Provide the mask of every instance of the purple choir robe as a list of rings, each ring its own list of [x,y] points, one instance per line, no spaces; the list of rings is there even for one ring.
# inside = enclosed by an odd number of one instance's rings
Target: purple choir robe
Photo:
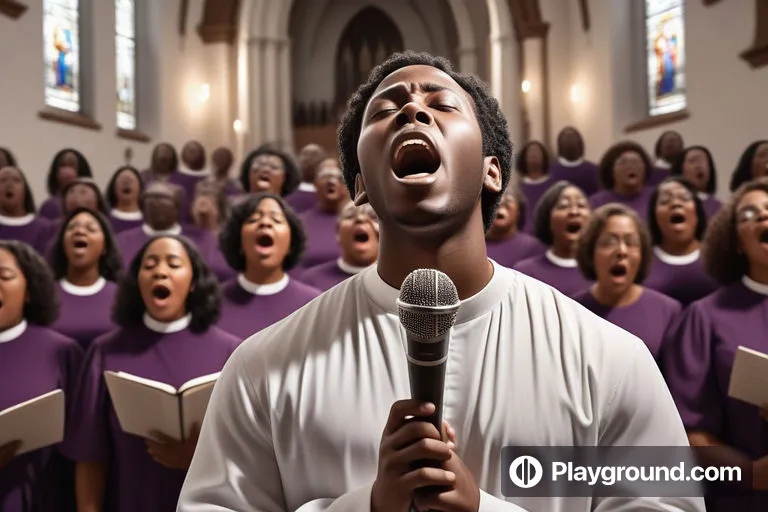
[[[301,213],[315,207],[316,203],[316,193],[314,185],[302,182],[297,190],[288,196],[286,197],[286,201],[296,213]]]
[[[652,170],[650,175],[647,180],[647,185],[654,188],[659,184],[665,179],[670,176],[671,165],[665,161],[660,159],[657,159]]]
[[[712,195],[701,194],[700,196],[707,220],[711,220],[714,215],[719,211],[722,206],[721,202]]]
[[[185,236],[195,244],[205,259],[211,250],[211,246],[216,243],[214,235],[207,231],[201,230],[195,227],[183,227],[178,226],[164,231],[156,232],[144,224],[139,227],[127,230],[120,233],[116,236],[116,243],[121,252],[124,264],[127,268],[133,259],[147,241],[154,237],[169,234]]]
[[[159,333],[141,325],[127,329],[119,328],[95,340],[86,355],[69,422],[71,435],[62,445],[62,453],[77,461],[101,461],[109,463],[105,510],[111,512],[171,512],[176,510],[176,505],[185,475],[185,471],[166,468],[153,460],[147,451],[144,439],[124,433],[121,429],[102,375],[104,371],[123,371],[141,377],[163,382],[177,388],[191,379],[220,371],[240,340],[214,326],[202,333],[194,333],[187,329],[170,333]]]
[[[507,239],[499,242],[494,242],[486,240],[486,248],[488,257],[501,265],[512,269],[518,262],[530,258],[543,255],[547,247],[536,238],[526,233],[519,232]]]
[[[627,306],[615,307],[606,306],[599,303],[589,289],[572,298],[597,315],[638,337],[646,344],[654,358],[658,361],[663,343],[674,326],[682,310],[680,303],[663,294],[644,287],[640,296],[636,302]]]
[[[237,276],[237,272],[230,267],[221,251],[216,239],[216,235],[211,232],[210,237],[202,235],[206,240],[202,242],[200,236],[197,237],[198,244],[202,245],[201,250],[204,250],[203,256],[210,269],[216,276],[219,281],[223,283]]]
[[[207,169],[200,171],[193,171],[184,169],[180,169],[176,172],[170,175],[169,182],[180,187],[184,192],[184,196],[186,200],[180,211],[180,222],[183,224],[192,224],[193,220],[191,212],[191,205],[195,195],[197,183],[211,176]]]
[[[581,274],[575,260],[563,260],[552,255],[549,249],[545,254],[524,260],[518,263],[514,269],[551,286],[568,296],[573,296],[589,288],[591,283]]]
[[[728,397],[728,392],[731,373],[737,347],[741,345],[764,353],[768,353],[768,287],[746,279],[724,287],[692,304],[683,315],[672,342],[663,351],[662,364],[666,379],[686,429],[707,432],[752,460],[768,455],[768,422],[761,418],[757,407]],[[718,512],[762,512],[768,510],[768,492],[757,492],[750,496],[726,497],[721,493],[708,499],[707,510]]]
[[[60,219],[62,215],[61,197],[55,196],[46,199],[39,208],[38,213],[39,216],[50,221]]]
[[[320,290],[313,288],[286,275],[283,281],[268,285],[256,285],[246,280],[240,275],[224,284],[222,290],[223,296],[221,317],[217,325],[222,329],[235,335],[242,340],[288,316],[321,294]]]
[[[348,278],[358,273],[368,267],[354,267],[345,263],[340,258],[336,261],[331,261],[309,268],[302,273],[301,278],[302,282],[321,291],[327,291]]]
[[[523,178],[520,183],[520,190],[526,199],[525,223],[524,232],[533,234],[535,221],[534,214],[537,203],[543,194],[556,182],[552,175],[550,174],[541,180],[533,182]]]
[[[570,162],[559,157],[550,167],[549,171],[554,181],[565,180],[570,182],[582,190],[587,197],[597,192],[600,188],[599,172],[597,165],[592,162],[584,160],[574,162]]]
[[[224,188],[224,192],[228,198],[237,197],[244,194],[244,192],[240,183],[237,179],[229,178],[226,180],[226,184]]]
[[[703,262],[699,250],[687,256],[677,257],[666,254],[657,247],[655,247],[649,275],[645,281],[644,286],[660,292],[678,301],[685,306],[713,292],[719,287],[718,283],[705,272]]]
[[[0,342],[0,411],[60,388],[65,393],[65,408],[70,409],[83,359],[83,352],[75,341],[44,327],[29,324],[17,338]],[[0,471],[0,512],[74,512],[74,464],[58,453],[58,446],[51,446],[18,456]],[[0,334],[0,338],[10,334],[9,330]],[[72,432],[65,431],[65,438]],[[22,329],[21,325],[13,329]]]
[[[179,221],[183,224],[193,224],[191,213],[191,202],[194,195],[189,195],[186,188],[179,183],[185,181],[185,178],[179,177],[180,171],[174,171],[169,176],[166,182],[173,185],[177,190],[179,194],[179,207],[180,217]],[[150,172],[144,171],[142,175],[145,188],[149,184],[156,180]]]
[[[308,268],[330,261],[334,261],[342,255],[337,244],[337,214],[333,212],[327,212],[315,207],[299,215],[303,223],[307,238],[306,250],[299,263],[290,273],[293,277],[297,277]]]
[[[0,240],[16,240],[28,244],[36,250],[42,255],[45,253],[50,235],[50,225],[49,221],[42,217],[29,214],[24,217],[18,218],[11,218],[0,215]]]
[[[139,227],[144,223],[143,217],[140,211],[133,213],[125,213],[112,209],[108,219],[111,225],[114,234],[117,234],[127,230]]]
[[[634,210],[643,222],[647,223],[650,199],[653,192],[653,188],[647,186],[642,189],[640,193],[632,197],[627,197],[619,195],[612,190],[603,190],[596,193],[589,197],[590,207],[594,210],[599,207],[609,203],[617,203],[622,204]]]
[[[117,327],[111,321],[112,306],[117,287],[115,283],[101,278],[93,287],[76,287],[62,279],[58,284],[58,289],[61,306],[59,317],[51,327],[55,331],[76,340],[85,351],[95,339]]]

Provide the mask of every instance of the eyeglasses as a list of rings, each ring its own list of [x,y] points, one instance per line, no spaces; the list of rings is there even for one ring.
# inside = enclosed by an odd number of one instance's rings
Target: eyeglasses
[[[658,205],[666,206],[671,204],[675,201],[684,203],[688,203],[693,202],[694,198],[692,193],[686,189],[684,192],[680,192],[675,194],[669,193],[665,193],[659,194],[657,201]]]
[[[627,248],[632,249],[637,249],[641,247],[641,241],[638,235],[626,235],[622,237],[612,234],[606,234],[598,238],[597,246],[604,249],[617,249],[622,243],[626,245]]]
[[[757,222],[763,212],[768,212],[768,204],[762,206],[756,205],[747,205],[737,210],[736,215],[737,221],[738,223]]]
[[[556,203],[555,208],[557,210],[566,210],[570,209],[574,207],[580,209],[588,209],[589,207],[587,201],[582,199],[575,201],[568,199],[562,199]]]
[[[616,160],[616,164],[621,165],[642,165],[643,161],[641,157],[634,155],[625,155],[620,157]]]

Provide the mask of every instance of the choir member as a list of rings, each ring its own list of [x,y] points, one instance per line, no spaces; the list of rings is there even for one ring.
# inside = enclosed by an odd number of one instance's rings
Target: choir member
[[[316,205],[312,208],[303,212],[300,216],[307,234],[307,248],[299,263],[292,272],[293,277],[299,277],[306,269],[331,261],[335,261],[342,255],[336,242],[336,229],[337,219],[341,209],[350,199],[343,182],[343,175],[336,160],[328,159],[320,167],[315,181],[316,193]]]
[[[65,409],[70,408],[83,358],[82,350],[76,342],[48,328],[58,315],[58,303],[53,275],[43,259],[28,245],[14,241],[0,240],[0,411],[59,389],[65,393]],[[22,447],[16,441],[0,446],[0,510],[4,512],[69,512],[75,509],[71,486],[73,475],[72,464],[58,453],[58,446],[52,446],[15,456]],[[66,438],[72,431],[65,431]]]
[[[378,218],[372,208],[367,204],[358,207],[350,200],[342,209],[338,217],[336,238],[342,255],[335,261],[327,262],[308,269],[301,274],[301,281],[322,291],[328,290],[346,279],[363,271],[375,263],[378,257],[379,227]]]
[[[294,211],[299,214],[314,207],[316,203],[316,191],[314,183],[317,172],[320,165],[326,158],[326,152],[319,144],[308,144],[300,151],[298,159],[298,165],[302,180],[297,190],[287,197],[287,201]]]
[[[665,131],[657,140],[654,149],[654,155],[656,159],[652,171],[649,175],[647,181],[649,186],[653,186],[657,185],[670,175],[670,170],[683,151],[684,143],[681,134],[675,131]]]
[[[176,388],[193,378],[219,372],[240,340],[213,325],[220,314],[220,292],[216,280],[194,246],[183,237],[162,235],[148,241],[136,255],[118,288],[113,311],[113,319],[119,328],[95,340],[86,354],[69,424],[71,435],[63,444],[62,451],[76,461],[76,492],[80,510],[107,510],[113,512],[167,512],[175,510],[181,486],[197,441],[197,428],[186,441],[174,440],[162,433],[156,433],[153,439],[144,439],[121,431],[103,376],[104,371],[122,371],[140,377],[166,383]]]
[[[646,185],[653,168],[650,159],[643,148],[637,143],[630,141],[624,141],[614,145],[607,150],[600,162],[600,177],[603,189],[589,197],[590,206],[594,209],[607,203],[618,203],[623,204],[635,210],[641,219],[647,219],[649,199],[654,189]]]
[[[237,197],[243,194],[243,188],[237,179],[230,177],[230,171],[234,161],[234,156],[231,150],[225,147],[218,147],[212,154],[211,158],[213,170],[213,174],[207,179],[218,185],[224,192],[227,198],[232,198]]]
[[[572,296],[588,288],[590,284],[579,271],[576,256],[579,237],[590,216],[590,209],[588,201],[580,189],[565,181],[558,181],[541,198],[535,210],[535,233],[540,242],[548,248],[544,254],[523,260],[514,267],[516,270],[556,288],[565,295]]]
[[[241,165],[240,178],[243,189],[248,193],[268,192],[286,197],[294,192],[298,187],[301,179],[296,162],[289,154],[268,145],[264,145],[249,154]]]
[[[208,180],[198,182],[192,203],[191,210],[194,226],[187,226],[186,231],[189,236],[201,243],[201,250],[208,265],[221,282],[227,281],[236,275],[225,259],[216,242],[221,228],[226,221],[229,211],[228,201],[223,188]],[[204,237],[206,243],[200,242]]]
[[[486,234],[486,247],[489,258],[503,266],[510,268],[514,267],[520,261],[545,254],[546,248],[537,238],[522,231],[525,222],[526,200],[517,188],[509,187],[502,198],[496,213],[494,221]]]
[[[83,208],[98,212],[106,217],[108,214],[108,210],[106,202],[97,184],[90,178],[77,178],[65,185],[61,193],[62,210],[64,217],[68,217],[70,213],[78,209]],[[63,221],[61,217],[50,222],[47,235],[46,247],[43,255],[49,259],[57,236],[62,229]]]
[[[306,234],[299,218],[279,195],[268,193],[257,193],[235,206],[231,216],[220,235],[221,250],[232,269],[238,272],[237,276],[223,285],[223,299],[222,316],[218,325],[223,329],[243,339],[289,315],[320,294],[319,290],[292,279],[286,272],[297,264],[305,247]]]
[[[731,176],[730,189],[733,192],[746,182],[755,179],[768,176],[768,140],[758,140],[749,145],[742,154],[736,167]]]
[[[722,207],[721,202],[714,197],[717,187],[717,174],[713,158],[709,150],[702,146],[692,146],[685,149],[672,166],[670,173],[673,176],[681,176],[685,178],[695,187],[698,196],[702,203],[708,220]]]
[[[209,171],[206,167],[207,158],[205,148],[197,141],[189,141],[183,147],[181,153],[181,164],[177,172],[172,174],[169,179],[170,182],[179,186],[183,189],[187,198],[194,198],[197,182],[207,179],[211,176]],[[185,222],[192,222],[189,211],[184,211]]]
[[[520,183],[519,187],[526,199],[527,207],[525,214],[526,224],[523,230],[527,233],[533,233],[535,229],[534,222],[534,209],[539,200],[555,181],[549,171],[550,160],[548,151],[542,143],[537,141],[531,141],[524,146],[516,160],[516,169]]]
[[[646,227],[634,211],[623,205],[616,203],[602,206],[594,212],[579,241],[577,256],[579,267],[585,278],[595,282],[590,288],[575,296],[575,300],[594,313],[633,334],[644,341],[654,358],[658,361],[662,343],[680,314],[682,306],[677,301],[642,285],[649,271],[652,251],[651,238]]]
[[[651,197],[648,223],[654,247],[654,253],[649,277],[646,281],[645,286],[665,294],[677,300],[685,306],[717,289],[717,283],[706,273],[701,255],[701,241],[706,230],[707,221],[703,206],[692,184],[680,176],[667,178],[659,185]]]
[[[61,194],[66,185],[77,178],[92,178],[93,176],[89,163],[86,159],[79,151],[69,148],[58,152],[54,157],[47,176],[47,189],[49,196],[43,203],[40,208],[39,215],[51,221],[60,219],[62,215],[62,211]]]
[[[692,304],[685,312],[675,338],[675,346],[663,353],[664,368],[668,383],[685,426],[692,446],[722,446],[726,449],[708,451],[712,464],[720,466],[750,466],[754,462],[755,491],[746,496],[726,497],[722,489],[713,488],[714,494],[708,501],[708,511],[768,511],[768,481],[765,470],[768,465],[768,426],[759,408],[729,397],[728,390],[737,346],[743,346],[768,354],[768,259],[768,179],[759,179],[742,186],[715,216],[704,240],[703,250],[706,269],[722,287],[710,295]]]
[[[483,241],[512,170],[512,147],[505,118],[487,87],[476,76],[454,73],[445,59],[411,52],[397,53],[373,70],[371,76],[352,96],[338,131],[346,185],[359,205],[370,203],[380,217],[381,239],[379,263],[333,288],[290,316],[250,337],[230,358],[213,392],[196,452],[179,501],[178,511],[404,511],[408,510],[487,511],[555,510],[563,512],[649,508],[703,511],[701,498],[555,497],[503,497],[499,462],[504,445],[687,446],[684,430],[656,364],[640,340],[592,314],[549,287],[488,260]],[[434,411],[432,404],[410,399],[405,337],[396,306],[400,284],[418,267],[444,271],[455,284],[460,305],[451,334],[443,409],[449,427],[446,438],[425,418]],[[413,470],[413,463],[427,460],[434,468]]]
[[[110,318],[110,313],[116,289],[116,284],[122,268],[122,261],[108,222],[103,215],[88,209],[78,208],[70,213],[65,220],[52,248],[51,265],[58,283],[58,290],[61,301],[61,314],[52,327],[56,331],[74,339],[86,350],[94,339],[115,327]]]
[[[143,217],[138,203],[144,188],[143,182],[139,171],[131,166],[121,166],[113,175],[106,188],[106,199],[110,208],[109,219],[113,232],[117,233],[140,226],[143,222]]]
[[[595,163],[585,160],[585,144],[581,134],[575,127],[565,127],[560,132],[557,139],[558,159],[549,167],[553,181],[565,180],[570,182],[581,189],[587,198],[598,191],[600,187],[598,167]]]
[[[154,148],[151,156],[150,165],[148,169],[142,172],[142,178],[145,185],[153,181],[160,181],[167,182],[178,170],[179,165],[177,152],[171,144],[165,143],[159,143]]]
[[[10,166],[11,167],[17,167],[18,165],[16,160],[14,156],[10,150],[4,147],[0,147],[0,169]]]
[[[16,240],[24,242],[30,245],[39,252],[44,252],[49,232],[49,222],[37,214],[31,189],[23,172],[15,167],[7,166],[0,169],[0,240]]]

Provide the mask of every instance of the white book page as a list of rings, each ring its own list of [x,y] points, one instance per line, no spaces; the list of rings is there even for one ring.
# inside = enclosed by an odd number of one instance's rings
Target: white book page
[[[130,375],[107,371],[103,374],[121,427],[124,432],[146,438],[151,438],[152,431],[159,431],[177,440],[181,440],[181,423],[179,403],[179,398],[174,388],[168,385],[158,386],[153,384],[163,384],[149,380],[153,385],[146,384],[147,379],[143,379]]]
[[[16,456],[58,443],[63,440],[65,419],[65,393],[61,390],[55,390],[45,394],[9,408],[0,413],[0,446],[19,440],[23,441]]]
[[[729,396],[760,407],[768,407],[768,355],[739,345],[737,350],[732,370],[729,387]]]
[[[182,414],[184,433],[186,439],[188,437],[194,424],[201,425],[215,385],[215,381],[190,389],[182,395]]]

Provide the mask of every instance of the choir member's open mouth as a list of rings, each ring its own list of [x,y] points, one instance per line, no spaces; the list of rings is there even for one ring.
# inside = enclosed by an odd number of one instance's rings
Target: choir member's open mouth
[[[262,234],[257,237],[256,241],[256,245],[261,248],[268,248],[274,246],[274,240],[272,236],[267,234]]]
[[[496,213],[496,220],[502,222],[506,220],[508,216],[508,211],[504,208],[499,208]]]
[[[566,232],[570,234],[576,234],[580,232],[582,228],[582,223],[578,221],[572,221],[574,222],[569,222],[566,226]]]
[[[132,193],[133,190],[131,186],[125,186],[120,189],[121,191],[124,195],[128,195]]]
[[[267,186],[271,185],[271,177],[270,172],[266,171],[264,172],[260,172],[257,176],[257,182],[262,186]]]
[[[370,239],[370,234],[363,230],[358,230],[354,233],[353,238],[356,243],[367,243]]]
[[[15,194],[13,190],[11,189],[7,190],[6,189],[5,195],[4,193],[6,199],[10,200],[14,198],[15,196]]]
[[[616,277],[625,277],[628,273],[628,268],[623,264],[615,264],[610,267],[609,272],[611,276]]]
[[[439,153],[429,137],[422,132],[408,132],[396,138],[393,144],[392,169],[399,179],[405,181],[420,181],[435,173],[441,165],[441,159]]]
[[[170,289],[164,285],[158,284],[153,287],[151,291],[152,297],[158,301],[164,301],[170,297],[171,293]]]
[[[84,249],[88,247],[88,243],[87,240],[83,239],[75,239],[73,243],[73,247],[76,249]]]
[[[673,213],[670,218],[670,223],[674,225],[678,224],[682,224],[686,222],[686,218],[684,214],[680,213]]]
[[[627,179],[630,180],[635,180],[639,178],[639,173],[638,173],[634,171],[631,171],[627,173]]]
[[[4,300],[0,299],[0,309],[2,309],[3,305],[3,301]]]
[[[765,228],[760,235],[760,243],[763,244],[768,244],[768,228]]]

